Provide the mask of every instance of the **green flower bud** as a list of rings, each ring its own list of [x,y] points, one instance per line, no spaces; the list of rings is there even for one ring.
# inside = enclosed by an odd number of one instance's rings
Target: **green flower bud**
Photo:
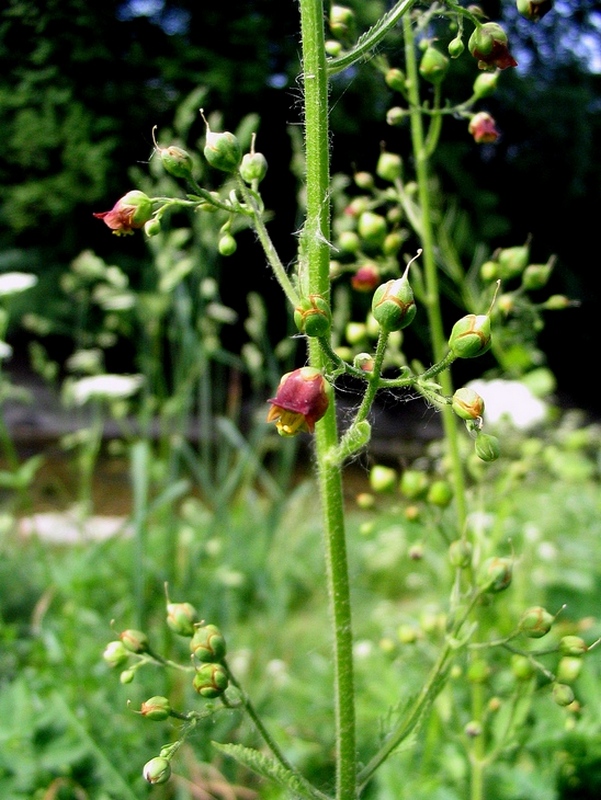
[[[567,684],[555,683],[552,690],[552,698],[556,704],[562,707],[568,706],[574,701],[575,697],[573,690]]]
[[[559,643],[559,650],[563,655],[574,656],[581,656],[585,654],[588,649],[586,644],[582,638],[572,635],[569,635],[562,637]]]
[[[344,6],[334,5],[330,9],[329,26],[332,34],[338,38],[345,39],[354,38],[355,34],[355,15],[352,9]]]
[[[355,345],[363,341],[366,336],[366,323],[350,322],[346,325],[345,332],[345,337],[349,344]]]
[[[399,106],[396,106],[389,109],[386,115],[386,121],[388,125],[393,126],[398,126],[402,124],[409,115],[410,113],[408,109],[405,109]]]
[[[295,323],[299,331],[311,337],[319,337],[327,335],[331,327],[331,314],[329,303],[320,295],[314,294],[302,299],[300,305],[294,310],[294,317]]]
[[[161,162],[165,170],[175,178],[188,180],[192,179],[192,171],[193,163],[192,158],[188,152],[177,146],[172,146],[158,150]]]
[[[550,259],[546,264],[529,264],[524,271],[522,278],[522,285],[525,290],[537,290],[544,287],[548,281],[552,271],[554,263],[554,259]]]
[[[470,738],[476,738],[481,735],[483,730],[481,723],[475,720],[470,720],[464,727],[464,734]]]
[[[500,444],[498,438],[492,435],[479,432],[476,437],[475,444],[475,452],[478,458],[486,462],[492,462],[498,459],[500,455]]]
[[[397,633],[399,641],[403,644],[412,644],[416,642],[418,638],[418,634],[416,630],[412,625],[408,624],[403,624],[399,626]]]
[[[416,315],[416,307],[413,292],[405,273],[401,278],[391,280],[377,288],[372,299],[372,314],[383,330],[387,332],[400,330],[410,325]]]
[[[492,281],[497,279],[499,275],[499,270],[497,262],[492,260],[488,260],[481,265],[480,270],[480,277],[485,281]],[[479,77],[484,77],[488,74],[484,73]]]
[[[240,165],[240,174],[243,180],[249,185],[256,181],[258,183],[262,181],[265,177],[267,172],[268,166],[266,158],[261,152],[252,152],[244,155]]]
[[[462,38],[458,36],[449,42],[448,49],[449,56],[453,59],[460,57],[464,51],[465,47]]]
[[[448,343],[449,347],[455,356],[459,358],[472,358],[477,357],[487,352],[491,345],[492,337],[490,316],[470,314],[457,321],[453,327]]]
[[[574,656],[563,656],[559,661],[556,674],[556,678],[560,683],[571,684],[577,679],[581,672],[583,663],[581,658]]]
[[[530,680],[535,674],[535,669],[530,659],[526,656],[518,654],[514,654],[511,659],[511,669],[513,674],[517,680],[524,681]]]
[[[399,486],[400,492],[409,499],[413,500],[423,496],[426,492],[428,487],[428,479],[426,474],[420,470],[410,469],[406,469],[402,474]]]
[[[390,68],[385,75],[385,81],[388,87],[395,91],[404,93],[406,88],[406,76],[399,68]]]
[[[218,244],[218,250],[220,254],[225,257],[231,256],[236,252],[237,248],[237,243],[234,237],[228,232],[225,232],[220,238]]]
[[[553,625],[554,617],[547,610],[540,606],[536,606],[528,609],[523,613],[518,625],[519,631],[529,638],[539,638],[547,634]]]
[[[361,492],[356,496],[355,501],[358,507],[363,510],[367,510],[372,509],[375,505],[375,498],[373,494],[366,492]]]
[[[450,563],[455,567],[463,569],[469,566],[472,562],[473,547],[469,541],[462,539],[456,539],[449,546],[448,555]]]
[[[463,387],[455,391],[452,400],[452,409],[456,415],[465,420],[476,420],[482,417],[484,410],[484,401],[480,395],[472,389],[468,387]]]
[[[409,558],[414,561],[422,561],[424,554],[424,547],[422,542],[416,542],[411,545],[408,551]]]
[[[572,301],[567,297],[563,295],[552,295],[545,302],[542,307],[548,310],[564,310],[572,305]]]
[[[196,609],[189,602],[177,603],[173,603],[167,602],[167,624],[170,629],[176,633],[183,636],[192,636],[195,631],[195,624],[199,618]]]
[[[552,9],[553,5],[552,0],[516,0],[516,6],[519,13],[526,18],[532,21],[538,21]]]
[[[190,642],[190,649],[196,659],[202,662],[208,662],[212,663],[222,661],[226,654],[226,645],[225,640],[219,629],[215,625],[207,624],[196,628]]]
[[[171,713],[171,707],[168,698],[161,696],[153,696],[141,704],[140,714],[153,721],[163,721],[169,717]]]
[[[437,480],[432,483],[428,491],[427,498],[428,502],[436,506],[443,508],[447,507],[450,503],[453,497],[453,491],[451,486],[448,481],[442,480]]]
[[[387,226],[386,219],[380,215],[370,211],[365,211],[360,216],[358,222],[358,234],[365,243],[371,247],[380,247],[382,244],[387,233]]]
[[[375,465],[370,471],[369,480],[372,490],[378,493],[393,491],[397,481],[397,474],[394,469],[381,465]]]
[[[376,168],[376,173],[381,179],[392,183],[396,180],[401,177],[402,171],[402,159],[398,154],[387,152],[382,152],[378,160]]]
[[[435,85],[440,84],[444,79],[448,70],[449,64],[449,59],[441,52],[433,46],[428,46],[421,59],[419,67],[419,71],[422,77],[429,82]]]
[[[382,245],[382,252],[388,256],[397,254],[406,238],[400,231],[392,231],[391,233],[387,234]]]
[[[161,224],[160,220],[156,216],[145,223],[144,228],[144,232],[149,238],[153,236],[158,235],[161,231]]]
[[[143,768],[143,775],[145,780],[149,783],[155,785],[166,783],[169,779],[171,775],[171,769],[170,762],[164,757],[157,756],[146,763]]]
[[[203,151],[206,159],[211,166],[219,170],[226,172],[235,172],[238,168],[242,159],[242,154],[240,145],[235,135],[230,132],[215,133],[211,131],[208,123],[205,119],[206,129],[206,143]]]
[[[357,369],[361,370],[364,372],[372,372],[374,365],[374,359],[372,355],[368,353],[358,353],[354,358],[353,362],[353,366]]]
[[[508,280],[522,274],[528,264],[530,251],[529,242],[524,245],[501,249],[497,254],[497,261],[499,265],[499,275],[502,280]]]
[[[147,652],[149,648],[149,643],[147,635],[141,631],[133,629],[127,629],[120,634],[119,637],[125,648],[131,652],[139,654],[142,653]]]
[[[120,674],[120,684],[126,685],[132,683],[135,677],[136,671],[135,669],[129,669],[123,670]]]
[[[106,646],[103,653],[103,660],[112,668],[120,668],[129,660],[129,653],[121,641],[111,641]]]
[[[508,558],[496,557],[492,557],[485,562],[481,571],[480,578],[480,584],[486,592],[493,593],[497,593],[507,588],[510,584],[512,579],[513,567],[512,561]]]
[[[485,683],[491,675],[491,669],[487,662],[482,659],[473,659],[468,667],[467,674],[468,680],[473,683],[480,684]]]
[[[354,182],[360,189],[368,191],[374,188],[374,179],[372,174],[366,171],[361,171],[354,174]]]
[[[496,90],[498,83],[498,72],[485,72],[478,75],[473,84],[472,90],[476,99],[482,99],[492,95]]]
[[[509,52],[507,35],[499,23],[487,22],[476,27],[469,39],[468,47],[473,57],[477,59],[479,68],[485,70],[497,68],[502,70],[509,67],[518,66],[516,61]]]
[[[222,694],[228,686],[228,677],[226,669],[220,664],[216,663],[203,663],[197,670],[193,680],[193,687],[201,696],[208,699],[215,698]]]
[[[342,231],[338,239],[338,248],[343,252],[353,254],[358,252],[360,248],[360,240],[358,234],[354,231]]]

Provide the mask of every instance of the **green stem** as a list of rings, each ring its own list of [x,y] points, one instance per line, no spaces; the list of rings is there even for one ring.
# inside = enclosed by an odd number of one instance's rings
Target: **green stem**
[[[325,416],[316,426],[316,449],[318,476],[323,509],[326,568],[333,628],[336,744],[336,800],[354,800],[356,793],[356,733],[350,592],[346,546],[341,473],[341,466],[328,462],[327,453],[338,444],[335,402],[332,401]],[[324,35],[324,13],[322,0],[300,0],[304,87],[307,208],[305,225],[301,239],[301,254],[307,265],[309,291],[330,298],[329,272],[330,244],[328,93]],[[310,362],[313,367],[326,370],[329,360],[316,340],[310,341]]]
[[[419,232],[422,247],[426,292],[425,297],[434,362],[442,362],[446,355],[447,345],[443,327],[436,260],[430,191],[429,157],[424,132],[419,93],[419,78],[413,33],[409,17],[404,17],[404,24],[406,64],[409,92],[411,134],[421,212]],[[450,406],[446,406],[442,411],[444,433],[451,461],[458,527],[460,532],[464,530],[467,513],[465,491],[465,482],[459,447],[459,439],[455,416]],[[445,395],[450,396],[454,393],[450,371],[445,370],[440,375],[440,384]]]

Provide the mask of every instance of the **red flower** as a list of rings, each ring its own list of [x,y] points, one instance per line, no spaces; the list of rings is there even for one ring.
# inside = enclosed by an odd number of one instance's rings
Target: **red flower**
[[[360,266],[351,279],[352,288],[358,291],[365,292],[373,291],[380,282],[380,278],[378,269],[376,265],[371,263]]]
[[[141,229],[152,216],[152,203],[146,194],[134,189],[118,200],[112,209],[106,212],[94,213],[93,216],[103,220],[108,227],[117,235],[125,235],[133,233],[133,229]]]
[[[496,141],[500,134],[496,127],[495,121],[491,115],[486,112],[477,112],[471,119],[468,128],[469,133],[473,136],[476,143],[491,143]]]
[[[509,52],[507,35],[501,26],[493,22],[487,22],[476,28],[469,39],[468,45],[470,52],[478,61],[478,68],[485,70],[497,68],[502,70],[511,67],[517,66],[517,62]]]
[[[330,386],[319,371],[310,367],[304,367],[285,374],[280,381],[275,397],[268,400],[272,405],[267,416],[267,422],[275,421],[278,433],[283,436],[292,436],[303,430],[313,434],[315,423],[324,416],[329,405]]]

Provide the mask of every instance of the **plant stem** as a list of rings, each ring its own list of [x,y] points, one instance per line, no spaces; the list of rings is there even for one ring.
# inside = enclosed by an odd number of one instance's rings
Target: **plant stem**
[[[323,509],[326,568],[333,628],[336,744],[336,800],[354,800],[356,791],[356,734],[350,593],[345,534],[341,471],[340,465],[328,461],[327,452],[338,444],[338,437],[334,399],[325,416],[316,426],[316,448],[318,476]],[[330,222],[329,181],[328,96],[323,24],[324,16],[322,0],[300,0],[304,87],[307,206],[306,222],[301,239],[301,254],[307,263],[309,291],[329,299]],[[326,369],[329,361],[316,339],[310,342],[310,363],[315,368]]]
[[[410,20],[407,14],[404,19],[405,50],[412,143],[421,212],[418,234],[422,245],[426,292],[425,298],[434,363],[442,362],[446,355],[447,345],[443,327],[435,250],[430,191],[429,157],[420,107],[419,80],[414,38]],[[450,405],[441,409],[445,438],[451,460],[457,518],[459,533],[463,532],[467,515],[463,466],[461,460],[456,420]],[[453,394],[452,380],[449,370],[440,373],[440,383],[443,393],[448,396]]]

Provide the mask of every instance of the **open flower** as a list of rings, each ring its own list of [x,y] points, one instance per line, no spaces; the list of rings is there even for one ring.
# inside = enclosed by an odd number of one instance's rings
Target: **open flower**
[[[499,24],[492,22],[487,22],[476,28],[469,39],[468,46],[473,57],[477,59],[479,68],[483,70],[490,70],[497,68],[501,70],[511,67],[517,66],[517,62],[509,52],[507,35]]]
[[[268,400],[272,405],[267,416],[267,422],[274,421],[279,434],[283,436],[292,436],[302,431],[313,433],[315,424],[319,420],[324,416],[329,405],[329,396],[331,388],[320,372],[310,367],[304,367],[285,374],[280,381],[275,397]]]
[[[500,134],[496,127],[495,119],[486,112],[482,111],[475,114],[471,119],[468,128],[469,133],[474,137],[475,142],[479,144],[484,143],[491,143],[496,141]]]
[[[134,190],[121,197],[110,211],[94,213],[93,216],[103,220],[108,227],[117,235],[127,235],[133,233],[133,229],[140,229],[152,218],[152,202],[146,194],[138,190]]]

